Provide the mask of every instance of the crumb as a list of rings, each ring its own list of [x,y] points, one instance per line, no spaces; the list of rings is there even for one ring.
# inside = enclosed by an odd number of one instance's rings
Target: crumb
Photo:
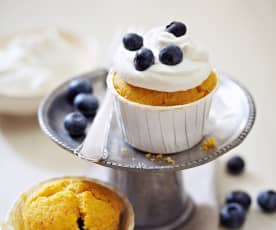
[[[211,137],[208,138],[203,141],[201,146],[200,149],[206,151],[214,149],[217,147],[217,144],[215,139]]]
[[[170,157],[166,157],[165,159],[161,153],[157,154],[155,154],[147,153],[145,156],[147,159],[153,162],[156,161],[169,163],[167,164],[175,164],[175,161]]]
[[[170,157],[166,157],[165,159],[168,164],[175,164],[175,161]]]
[[[158,160],[162,160],[163,156],[163,155],[159,153],[159,154],[156,155],[156,159]]]
[[[121,149],[121,153],[127,153],[127,148],[123,147]]]

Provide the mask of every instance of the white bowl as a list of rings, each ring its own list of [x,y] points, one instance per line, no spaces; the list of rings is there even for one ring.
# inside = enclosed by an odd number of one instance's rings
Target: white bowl
[[[8,82],[7,86],[2,93],[0,89],[0,114],[17,115],[35,115],[39,106],[41,99],[52,89],[62,82],[72,77],[77,74],[81,74],[83,72],[87,72],[97,65],[97,43],[94,38],[86,35],[77,33],[73,33],[53,28],[55,32],[56,31],[61,32],[62,36],[68,36],[68,41],[73,38],[79,40],[76,44],[77,49],[80,47],[81,54],[77,60],[82,60],[79,62],[84,64],[79,67],[79,72],[77,68],[73,71],[68,71],[68,75],[64,76],[64,75],[55,82],[47,79],[42,83],[48,86],[36,92],[33,92],[22,87],[16,92],[8,92],[8,84],[13,84]],[[28,41],[29,37],[26,38],[23,36],[31,34],[48,33],[48,29],[51,33],[52,28],[43,28],[34,30],[22,32],[12,35],[0,38],[0,47],[2,47],[8,43],[17,36],[22,36],[22,39]],[[57,70],[55,75],[59,76],[59,71],[57,65]],[[86,59],[91,59],[91,62]]]
[[[12,96],[4,95],[0,93],[0,113],[2,114],[15,115],[20,115],[27,116],[36,114],[38,108],[41,100],[43,96],[32,97],[28,97]]]

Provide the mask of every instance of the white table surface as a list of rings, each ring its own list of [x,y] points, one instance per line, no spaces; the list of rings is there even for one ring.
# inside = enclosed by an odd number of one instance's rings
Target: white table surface
[[[214,0],[202,1],[196,0],[186,1],[182,0],[178,1],[149,1],[145,0],[133,1],[111,1],[103,0],[99,1],[87,0],[72,1],[68,0],[49,0],[45,1],[37,0],[22,1],[16,0],[0,0],[0,36],[19,31],[46,26],[61,26],[76,31],[92,34],[98,39],[101,49],[99,62],[105,61],[106,53],[113,35],[118,29],[125,28],[129,25],[142,25],[148,28],[153,26],[165,24],[175,19],[186,22],[192,35],[210,50],[213,65],[218,69],[230,73],[244,83],[254,95],[258,110],[256,125],[246,141],[234,151],[240,153],[246,160],[246,173],[240,177],[232,177],[225,174],[224,163],[232,154],[221,157],[218,172],[218,197],[221,204],[227,191],[235,189],[243,189],[249,191],[254,200],[253,208],[243,229],[248,230],[262,229],[269,230],[276,229],[276,215],[268,216],[260,213],[256,206],[256,196],[259,191],[268,188],[276,188],[276,155],[275,151],[276,111],[275,99],[276,71],[276,1],[272,0],[263,1],[259,0]],[[26,181],[32,181],[32,185],[38,181],[54,176],[84,174],[89,166],[84,162],[74,158],[59,148],[43,135],[38,126],[35,118],[0,117],[1,138],[6,140],[11,151],[0,151],[0,221],[3,219],[8,209],[19,192],[29,187]]]

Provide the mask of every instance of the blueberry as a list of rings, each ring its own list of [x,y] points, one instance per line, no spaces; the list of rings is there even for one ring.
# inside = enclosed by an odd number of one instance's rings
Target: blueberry
[[[140,49],[143,45],[143,39],[140,35],[133,33],[130,33],[126,34],[123,38],[123,43],[125,48],[131,51],[135,51]]]
[[[71,136],[76,137],[82,136],[85,134],[85,130],[87,126],[87,120],[84,116],[84,115],[79,112],[74,112],[67,114],[64,120],[64,126]]]
[[[187,31],[187,28],[185,24],[181,22],[174,21],[172,22],[168,25],[166,27],[165,31],[173,34],[177,37],[179,37],[185,35]]]
[[[245,210],[248,210],[250,208],[251,202],[251,198],[248,193],[247,193],[243,191],[232,191],[234,192],[230,192],[226,197],[226,203],[237,203],[241,205]]]
[[[146,48],[141,48],[136,54],[134,59],[134,63],[136,70],[141,71],[143,71],[150,67],[150,66],[154,64],[154,57],[153,53],[150,49]]]
[[[237,156],[233,156],[235,157],[230,158],[227,163],[227,166],[228,172],[235,175],[240,174],[243,172],[245,166],[245,162],[244,161],[241,157]]]
[[[77,222],[79,230],[85,230],[84,221],[82,218],[78,218]]]
[[[86,93],[88,94],[93,92],[93,89],[91,83],[87,81],[83,80],[74,80],[70,82],[66,93],[67,99],[72,103],[76,95],[78,95],[80,93]]]
[[[81,93],[76,96],[74,100],[74,107],[82,113],[87,117],[95,116],[97,110],[99,106],[98,100],[97,99],[94,95]]]
[[[244,223],[246,219],[246,212],[242,206],[240,204],[236,203],[232,203],[230,204],[226,204],[220,211],[220,224],[224,227],[232,229],[236,229],[241,227]]]
[[[268,191],[261,192],[258,196],[257,201],[260,207],[263,211],[267,213],[271,213],[276,212],[276,192],[272,190],[268,190]]]
[[[161,63],[168,65],[175,65],[179,64],[182,60],[183,58],[183,54],[181,50],[178,46],[172,45],[168,45],[161,49],[159,53],[159,59]]]

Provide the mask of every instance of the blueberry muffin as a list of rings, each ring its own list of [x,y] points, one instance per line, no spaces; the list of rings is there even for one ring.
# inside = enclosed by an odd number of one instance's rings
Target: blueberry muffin
[[[41,183],[22,195],[11,212],[10,217],[10,224],[17,230],[77,230],[81,229],[90,230],[108,230],[133,229],[133,214],[128,202],[114,191],[97,181],[86,178],[64,178],[54,179]],[[127,218],[122,219],[123,214],[129,214]]]
[[[204,135],[206,122],[207,122],[212,101],[212,97],[219,84],[219,78],[216,72],[210,63],[208,53],[194,42],[188,34],[186,24],[174,21],[168,25],[154,28],[142,36],[136,33],[129,33],[124,36],[121,44],[114,58],[113,67],[108,77],[108,85],[114,97],[115,110],[125,141],[132,146],[147,153],[153,153],[168,154],[180,152],[193,147],[200,142]]]

